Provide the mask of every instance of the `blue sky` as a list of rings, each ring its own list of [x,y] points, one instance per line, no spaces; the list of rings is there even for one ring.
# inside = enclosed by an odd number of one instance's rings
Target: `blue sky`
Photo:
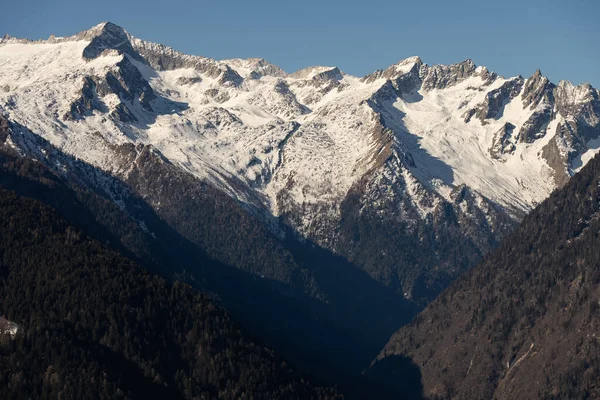
[[[425,0],[397,1],[348,0],[344,1],[307,0],[288,2],[284,0],[254,1],[220,0],[202,1],[107,0],[92,2],[72,1],[22,0],[5,2],[0,13],[0,33],[35,39],[48,37],[52,32],[58,36],[70,35],[104,21],[109,20],[123,27],[135,36],[168,45],[184,52],[221,59],[235,57],[263,57],[290,72],[311,65],[334,65],[351,74],[362,75],[387,66],[409,56],[418,55],[428,64],[459,62],[467,58],[505,76],[521,75],[529,76],[538,68],[553,81],[566,79],[576,83],[589,82],[600,88],[600,0],[511,0],[497,1],[475,0],[451,1]]]

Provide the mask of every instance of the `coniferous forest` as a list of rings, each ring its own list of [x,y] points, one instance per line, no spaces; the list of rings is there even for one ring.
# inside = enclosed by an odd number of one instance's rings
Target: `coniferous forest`
[[[2,339],[0,363],[0,397],[7,399],[48,398],[173,398],[276,399],[299,398],[332,399],[338,397],[334,391],[315,386],[271,350],[255,342],[220,308],[185,284],[170,284],[161,278],[150,274],[131,261],[74,228],[49,207],[6,190],[0,190],[0,297],[5,318],[18,324],[18,330],[14,338],[7,332]]]

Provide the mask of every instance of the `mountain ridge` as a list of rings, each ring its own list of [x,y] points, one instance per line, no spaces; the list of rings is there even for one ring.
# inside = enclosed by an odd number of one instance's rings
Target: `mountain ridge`
[[[115,24],[104,23],[70,37],[36,41],[7,38],[0,43],[0,110],[17,129],[11,130],[5,145],[59,170],[66,167],[38,151],[25,151],[20,135],[37,135],[60,150],[126,182],[146,165],[153,169],[160,187],[162,169],[153,157],[128,158],[138,146],[199,184],[207,183],[237,201],[248,212],[260,216],[264,225],[283,241],[287,236],[323,247],[350,261],[402,297],[421,306],[491,249],[536,205],[564,183],[600,149],[600,94],[590,86],[554,85],[538,71],[529,78],[503,78],[470,60],[450,65],[427,65],[415,56],[361,78],[342,73],[338,67],[313,68],[294,77],[262,59],[223,61],[183,54],[169,47],[137,39]],[[174,221],[181,221],[174,193],[157,190],[149,185],[136,184],[135,195],[151,199],[156,210],[169,203]]]
[[[338,68],[337,66],[318,66],[316,65],[301,67],[292,72],[286,72],[278,66],[261,57],[239,58],[231,58],[219,60],[213,58],[185,53],[169,46],[140,39],[132,35],[126,30],[120,26],[110,21],[104,21],[88,29],[86,29],[70,36],[58,37],[51,33],[47,39],[34,39],[14,37],[7,33],[0,39],[0,44],[17,43],[59,43],[64,41],[83,40],[89,40],[102,35],[106,32],[113,34],[117,33],[126,35],[129,40],[136,40],[137,42],[162,47],[164,51],[177,53],[191,57],[196,57],[209,60],[242,64],[256,64],[268,68],[272,67],[280,71],[283,75],[292,75],[312,69],[320,69],[327,70]],[[416,63],[420,65],[430,65],[424,63],[419,55],[406,57],[391,65],[384,70],[379,69],[362,76],[352,75],[358,78],[365,79],[380,72],[389,71],[394,67],[409,63]],[[456,65],[464,64],[476,66],[473,59],[467,58],[465,60],[449,64],[434,64],[430,66],[446,67]],[[576,85],[572,84],[569,80],[563,80],[576,87],[585,86],[591,86],[591,84],[586,82]],[[538,68],[533,74],[533,76],[539,75],[543,76]],[[487,71],[485,66],[478,67]],[[501,74],[496,76],[504,77]],[[515,77],[520,78],[521,74]]]
[[[563,183],[600,148],[600,95],[590,86],[554,85],[538,71],[530,78],[503,78],[470,60],[450,65],[427,65],[415,56],[361,78],[345,74],[335,67],[313,67],[291,74],[261,59],[220,61],[181,53],[169,47],[137,39],[122,28],[107,22],[69,37],[35,41],[7,38],[0,41],[0,54],[5,70],[0,76],[0,107],[15,121],[38,133],[63,150],[107,171],[127,175],[113,162],[114,145],[133,143],[153,146],[165,159],[201,180],[207,180],[251,209],[260,209],[268,225],[288,224],[300,239],[310,240],[350,258],[351,239],[339,236],[344,231],[341,204],[361,182],[371,181],[370,189],[349,213],[386,206],[389,223],[424,227],[424,232],[436,231],[435,208],[450,206],[458,217],[458,232],[481,224],[487,243],[496,243],[512,224]],[[461,212],[452,194],[464,186],[474,193],[469,205],[484,212]],[[410,293],[413,282],[401,273],[397,277],[400,293]],[[475,240],[474,256],[492,248]],[[449,267],[452,263],[442,257],[435,262]],[[391,260],[383,268],[397,268]],[[399,197],[402,201],[387,201],[387,197]],[[44,110],[42,100],[51,105]],[[442,239],[434,235],[432,244]]]

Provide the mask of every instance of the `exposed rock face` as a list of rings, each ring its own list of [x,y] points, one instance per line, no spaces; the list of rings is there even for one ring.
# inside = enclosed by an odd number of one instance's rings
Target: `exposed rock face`
[[[470,110],[466,115],[465,120],[468,124],[474,114],[484,124],[485,120],[491,118],[496,119],[502,115],[505,105],[518,96],[521,91],[523,84],[523,80],[520,76],[516,78],[505,82],[497,89],[495,89],[487,93],[486,100],[475,109]]]
[[[392,82],[394,87],[402,94],[410,94],[420,89],[422,84],[421,70],[424,65],[419,57],[412,57],[391,66],[385,70],[379,70],[361,79],[366,83],[372,83],[383,78]]]
[[[121,62],[117,64],[118,69],[114,72],[109,72],[106,76],[106,84],[111,91],[123,99],[131,103],[138,101],[146,111],[151,112],[153,111],[151,103],[156,97],[155,93],[147,81],[143,77],[139,71],[126,56]],[[106,94],[106,87],[101,87],[100,94]]]
[[[204,112],[203,116],[215,127],[219,128],[223,128],[227,127],[231,125],[240,126],[244,123],[234,114],[223,108],[218,108],[214,108],[208,109]]]
[[[278,80],[274,87],[275,93],[281,95],[284,105],[280,106],[284,109],[291,109],[291,112],[287,116],[289,117],[297,115],[309,114],[310,109],[299,102],[295,94],[290,90],[290,86],[283,80]],[[276,112],[276,114],[281,115],[281,114]]]
[[[556,100],[556,108],[559,114],[565,118],[576,122],[577,128],[584,143],[600,136],[600,95],[599,91],[586,84],[575,86],[566,81],[561,81],[553,93]]]
[[[219,79],[219,84],[226,86],[231,86],[238,87],[243,82],[243,78],[235,71],[228,66],[225,66],[224,70],[223,70]]]
[[[94,59],[101,55],[107,49],[119,51],[130,56],[139,61],[143,61],[142,57],[133,49],[128,35],[123,28],[113,24],[114,23],[107,22],[96,27],[79,35],[79,39],[91,39],[90,43],[83,51],[83,57],[87,59]]]
[[[561,150],[564,144],[564,140],[558,136],[555,136],[543,149],[543,156],[549,166],[553,169],[554,175],[554,179],[557,185],[564,185],[568,180],[570,176],[569,172],[565,165],[566,152]]]
[[[548,106],[540,110],[536,110],[522,126],[519,132],[518,137],[519,141],[526,143],[531,143],[537,139],[544,137],[546,134],[546,128],[552,117],[552,109]]]
[[[392,154],[380,168],[353,186],[341,205],[341,219],[336,229],[339,233],[333,245],[336,251],[363,268],[376,278],[419,304],[425,304],[452,280],[465,270],[470,268],[479,257],[495,247],[501,237],[512,229],[513,223],[511,219],[487,200],[463,185],[453,189],[449,201],[431,192],[408,173],[408,169],[397,154]],[[377,248],[386,248],[380,253]],[[403,260],[402,264],[396,263],[399,259]]]
[[[563,186],[574,172],[569,167],[575,156],[580,153],[586,148],[586,144],[589,139],[580,133],[578,123],[574,121],[565,121],[558,124],[556,130],[555,135],[551,141],[542,149],[544,158],[547,160],[548,164],[554,171],[554,176],[558,186]]]
[[[533,111],[520,127],[517,134],[512,133],[517,127],[508,121],[495,135],[489,152],[494,158],[505,159],[499,155],[506,153],[513,153],[517,142],[532,144],[549,134],[554,136],[544,147],[541,154],[552,170],[556,182],[559,186],[563,185],[572,173],[570,166],[576,155],[587,150],[587,142],[600,137],[600,110],[597,91],[588,85],[574,86],[565,80],[555,87],[539,70],[523,84],[522,77],[507,81],[498,88],[487,93],[485,102],[464,113],[467,124],[474,115],[486,125],[488,119],[501,117],[505,106],[520,95],[524,107]],[[563,120],[549,131],[549,124],[557,118],[557,113]]]
[[[401,94],[392,81],[388,79],[380,88],[376,90],[373,94],[367,101],[370,105],[378,111],[383,111],[385,108],[385,104],[398,98]]]
[[[539,68],[525,83],[523,90],[522,97],[523,107],[529,107],[533,110],[542,102],[546,104],[553,104],[553,90],[556,86],[550,82],[547,77],[543,76]]]
[[[163,45],[146,42],[138,39],[132,39],[132,46],[152,68],[161,71],[166,71],[187,68],[193,69],[209,78],[219,78],[220,84],[236,87],[242,83],[243,79],[237,72],[227,65],[223,65],[212,59],[204,57],[186,55],[171,48]]]
[[[189,56],[179,52],[169,47],[163,45],[146,42],[138,39],[133,39],[133,46],[138,53],[143,56],[150,66],[155,69],[161,71],[165,71],[183,68],[192,68],[213,78],[217,77],[220,73],[217,63],[213,60],[203,57]]]
[[[105,76],[89,76],[84,78],[83,86],[77,99],[71,103],[69,111],[64,115],[64,119],[77,120],[90,115],[95,110],[102,112],[109,112],[108,108],[100,98],[112,94],[117,95],[121,101],[112,112],[113,116],[122,122],[138,122],[135,114],[130,108],[135,103],[139,103],[146,112],[153,112],[152,104],[157,97],[148,82],[130,60],[127,55],[112,69],[107,72]]]
[[[424,90],[442,89],[449,87],[473,75],[476,70],[476,66],[472,60],[467,60],[460,63],[448,66],[442,65],[437,65],[430,67],[426,67],[422,74],[423,78],[423,86]]]
[[[86,116],[89,116],[95,110],[102,112],[107,112],[107,107],[98,97],[96,80],[98,78],[85,77],[83,86],[81,90],[81,96],[72,103],[69,111],[64,115],[64,119],[77,120],[82,119]]]
[[[334,68],[317,74],[312,77],[313,80],[322,81],[337,80],[335,81],[340,80],[344,78],[339,68],[335,67]]]
[[[133,112],[123,103],[118,103],[110,114],[114,119],[120,122],[127,123],[135,123],[139,121]]]
[[[420,58],[407,73],[397,76],[392,79],[394,86],[399,92],[401,96],[405,94],[410,94],[415,92],[419,89],[422,82],[419,73],[421,67]]]
[[[516,147],[512,141],[513,133],[515,126],[508,122],[494,135],[493,143],[489,150],[491,156],[496,159],[502,159],[502,154],[512,153],[515,151]]]
[[[398,81],[398,87],[405,90],[410,89],[416,89],[417,77],[422,88],[427,91],[435,89],[442,89],[453,86],[471,76],[480,75],[486,80],[491,76],[485,68],[481,72],[477,72],[477,68],[472,60],[466,60],[458,64],[446,65],[435,65],[431,66],[424,64],[419,57],[411,57],[385,70],[381,70],[369,75],[363,79],[368,83],[381,78],[390,79],[394,81]],[[407,82],[403,84],[400,82]]]
[[[542,111],[536,111],[522,128],[519,134],[521,140],[531,143],[535,138],[544,136],[547,124],[558,115],[564,119],[557,124],[554,132],[548,132],[554,136],[542,150],[543,156],[554,172],[554,177],[557,185],[562,186],[574,172],[572,166],[578,155],[587,150],[588,142],[598,139],[600,135],[600,104],[598,91],[588,85],[574,86],[568,82],[562,80],[557,87],[553,88],[552,94],[544,97],[551,100],[549,104],[542,102],[543,106]],[[552,114],[551,110],[556,110]]]

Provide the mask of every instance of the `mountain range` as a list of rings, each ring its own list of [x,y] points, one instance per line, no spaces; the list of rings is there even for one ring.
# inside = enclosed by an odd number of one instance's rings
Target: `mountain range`
[[[537,70],[531,77],[503,77],[469,60],[453,65],[428,65],[415,56],[361,78],[348,75],[337,67],[312,66],[290,74],[262,59],[217,60],[184,54],[168,47],[136,38],[109,21],[75,35],[35,41],[4,36],[0,41],[0,140],[8,161],[18,156],[38,162],[44,169],[35,172],[36,189],[10,178],[3,181],[13,190],[51,204],[87,233],[123,251],[149,269],[212,294],[251,332],[305,369],[334,381],[361,373],[395,331],[410,320],[456,278],[472,268],[518,226],[528,213],[582,169],[600,148],[600,92],[589,85],[553,84]],[[59,184],[62,201],[50,194]]]

